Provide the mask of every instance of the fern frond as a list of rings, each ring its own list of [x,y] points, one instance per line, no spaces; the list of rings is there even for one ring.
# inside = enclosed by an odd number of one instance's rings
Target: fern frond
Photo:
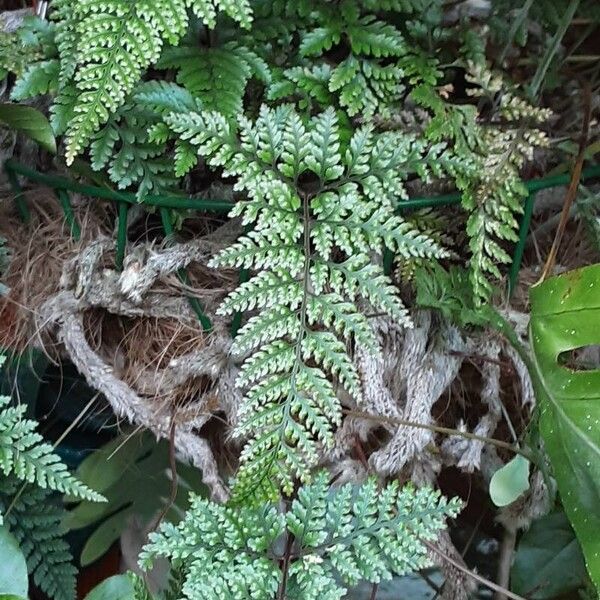
[[[499,99],[499,105],[487,124],[483,125],[478,122],[479,116],[475,105],[456,106],[445,101],[432,85],[421,83],[412,92],[413,100],[433,113],[433,117],[425,131],[427,138],[433,142],[448,141],[452,145],[439,147],[428,161],[433,172],[438,176],[444,171],[454,179],[462,194],[462,205],[468,213],[467,228],[471,253],[470,276],[474,294],[479,305],[485,304],[493,296],[493,281],[503,278],[499,267],[512,261],[505,245],[517,241],[518,216],[522,211],[522,202],[528,193],[520,177],[520,172],[525,163],[533,158],[534,149],[547,145],[546,135],[537,127],[551,116],[548,110],[534,107],[507,88],[504,81],[481,64],[470,64],[467,79],[473,86],[468,93],[475,98]]]
[[[194,14],[200,18],[210,29],[215,27],[218,13],[223,12],[235,21],[239,22],[243,28],[249,29],[252,23],[253,17],[251,5],[249,0],[187,0],[187,3],[191,8]]]
[[[387,244],[410,256],[443,256],[444,250],[394,215],[394,206],[404,191],[401,181],[412,169],[422,148],[400,134],[379,136],[369,128],[358,130],[347,143],[341,140],[336,112],[331,109],[306,121],[287,105],[272,109],[263,107],[256,122],[240,117],[237,134],[228,120],[218,113],[171,114],[164,117],[169,126],[184,140],[194,145],[210,166],[223,168],[225,175],[237,178],[236,189],[246,191],[248,199],[237,204],[233,212],[254,229],[213,259],[213,266],[243,266],[258,272],[226,298],[219,310],[223,315],[239,311],[256,311],[234,343],[234,351],[251,354],[244,363],[238,383],[246,392],[237,433],[250,438],[242,454],[235,492],[236,499],[263,493],[291,492],[296,479],[307,481],[321,449],[330,445],[342,415],[334,384],[339,384],[359,400],[361,383],[343,340],[353,337],[376,348],[367,319],[354,302],[361,298],[408,324],[407,313],[390,281],[372,260],[372,252]]]
[[[9,406],[10,399],[6,397],[0,397],[0,468],[5,476],[13,475],[23,482],[34,483],[43,489],[54,490],[80,498],[95,501],[104,501],[103,497],[80,482],[69,473],[66,466],[54,452],[50,444],[44,442],[42,436],[36,431],[37,423],[24,417],[26,406],[22,405],[17,407]]]
[[[163,54],[156,67],[160,69],[176,69],[178,83],[200,100],[203,109],[218,111],[228,116],[238,115],[242,109],[242,103],[247,83],[252,76],[258,77],[268,84],[270,78],[269,66],[257,55],[246,47],[234,42],[229,42],[220,47],[201,47],[195,44],[168,48]]]
[[[434,240],[439,244],[449,248],[454,242],[452,235],[448,232],[448,219],[432,209],[428,208],[413,213],[406,219],[411,227],[427,237]],[[413,279],[415,273],[418,269],[426,267],[431,262],[426,259],[414,256],[396,255],[397,274],[399,279],[407,281]]]
[[[547,142],[546,134],[534,127],[550,118],[549,110],[536,108],[506,89],[503,94],[498,116],[504,123],[503,127],[482,129],[479,136],[479,178],[466,187],[463,197],[463,205],[469,213],[467,228],[472,256],[470,262],[470,277],[476,299],[479,305],[488,301],[493,291],[491,279],[501,279],[499,265],[510,263],[511,258],[502,245],[503,242],[516,242],[518,226],[516,215],[522,212],[522,203],[528,193],[520,177],[520,171],[526,161],[532,160],[535,148],[545,146]],[[474,66],[468,78],[480,86],[474,96],[497,94],[503,87],[503,81],[481,67]]]
[[[57,84],[60,68],[60,62],[56,59],[50,59],[37,62],[27,67],[15,83],[11,92],[11,99],[17,101],[21,101],[45,94],[54,94],[57,90]]]
[[[26,16],[16,30],[0,31],[0,80],[5,78],[8,72],[15,74],[18,81],[23,74],[38,63],[55,56],[56,50],[54,39],[55,33],[53,26],[46,21],[34,16]]]
[[[150,192],[158,193],[177,187],[177,176],[174,166],[174,162],[168,147],[168,138],[158,142],[150,137],[153,127],[160,122],[160,112],[155,113],[139,104],[127,103],[117,111],[99,131],[92,136],[90,147],[91,167],[97,171],[106,170],[110,178],[121,190],[135,185],[140,201]]]
[[[0,482],[0,511],[4,514],[10,505],[10,511],[5,517],[5,524],[16,539],[26,559],[28,570],[37,586],[53,600],[74,600],[76,596],[76,570],[72,563],[73,559],[68,544],[62,537],[61,522],[65,514],[64,509],[51,498],[49,491],[35,486],[28,486],[20,493],[20,481],[12,476]]]
[[[191,8],[209,26],[213,28],[218,10],[222,10],[245,26],[249,25],[251,17],[248,1],[234,3],[229,0],[115,0],[98,4],[95,0],[59,0],[54,15],[59,29],[57,39],[61,60],[61,71],[64,75],[64,84],[72,81],[77,91],[74,113],[66,132],[66,160],[68,165],[87,146],[91,138],[124,103],[146,69],[158,60],[165,42],[176,44],[186,32],[189,21],[187,9]]]
[[[392,104],[400,98],[404,90],[404,73],[401,62],[408,50],[404,36],[396,26],[393,18],[385,19],[380,13],[386,10],[406,13],[405,7],[412,11],[411,3],[392,3],[385,9],[364,8],[363,3],[346,1],[336,5],[322,3],[314,8],[309,17],[301,20],[296,34],[300,39],[296,61],[288,60],[292,65],[275,77],[268,96],[273,99],[300,97],[300,106],[304,108],[316,103],[323,106],[337,102],[351,116],[360,115],[368,120],[377,113],[388,113]]]
[[[165,523],[150,539],[142,554],[142,566],[148,567],[159,557],[168,558],[174,566],[184,564],[186,568],[182,588],[183,598],[209,598],[217,590],[224,597],[252,598],[258,600],[272,600],[283,591],[286,598],[301,600],[341,599],[346,591],[344,585],[353,585],[362,580],[374,583],[423,568],[430,564],[424,540],[432,540],[444,526],[446,517],[455,517],[460,508],[460,502],[448,501],[429,489],[399,488],[396,482],[380,490],[375,480],[370,480],[361,486],[346,485],[331,492],[328,473],[320,472],[311,485],[302,486],[287,513],[282,514],[273,506],[230,508],[195,497],[190,511],[176,527]],[[294,539],[292,559],[285,577],[279,565],[284,565],[282,538]]]

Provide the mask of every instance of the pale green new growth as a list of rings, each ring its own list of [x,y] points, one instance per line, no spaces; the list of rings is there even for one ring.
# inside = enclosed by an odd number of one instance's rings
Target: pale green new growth
[[[397,481],[380,490],[375,480],[370,480],[361,486],[348,485],[330,490],[328,473],[320,472],[313,483],[302,488],[286,513],[279,512],[275,506],[247,507],[228,507],[194,496],[191,508],[179,525],[163,524],[158,532],[153,534],[141,557],[144,566],[149,567],[156,558],[165,557],[183,570],[184,580],[181,591],[185,599],[220,597],[241,600],[273,600],[278,597],[294,600],[340,600],[346,592],[344,585],[353,585],[363,580],[375,583],[424,568],[430,564],[423,540],[433,540],[444,526],[446,517],[455,517],[461,507],[458,501],[448,501],[429,488],[398,487]],[[290,559],[286,578],[281,566],[286,555]]]
[[[393,211],[397,201],[405,196],[402,179],[424,161],[422,144],[400,133],[376,134],[370,126],[357,129],[347,144],[341,141],[334,109],[304,121],[289,105],[273,109],[263,107],[256,122],[239,117],[239,134],[225,117],[215,112],[171,114],[164,118],[175,133],[198,149],[212,167],[223,167],[225,176],[237,178],[236,188],[249,194],[232,212],[254,229],[215,258],[214,265],[249,268],[258,272],[226,298],[219,312],[256,311],[236,337],[234,351],[250,355],[243,365],[238,384],[246,390],[237,433],[250,438],[243,451],[234,495],[239,499],[249,495],[275,497],[281,490],[290,494],[296,478],[306,481],[318,456],[319,446],[330,446],[342,413],[335,386],[341,385],[358,400],[361,395],[359,376],[345,346],[352,339],[377,350],[364,310],[365,302],[374,310],[390,314],[400,323],[409,324],[408,315],[394,287],[372,256],[386,246],[404,257],[443,257],[441,246],[411,227]]]

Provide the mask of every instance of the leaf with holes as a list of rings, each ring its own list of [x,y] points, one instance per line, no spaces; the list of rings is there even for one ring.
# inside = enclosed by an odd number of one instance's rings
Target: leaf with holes
[[[583,368],[565,362],[564,358],[576,350],[600,344],[600,263],[547,280],[531,290],[532,315],[530,326],[530,335],[534,356],[536,394],[541,409],[540,428],[553,468],[564,507],[583,549],[588,569],[596,587],[600,589],[600,467],[600,370]]]

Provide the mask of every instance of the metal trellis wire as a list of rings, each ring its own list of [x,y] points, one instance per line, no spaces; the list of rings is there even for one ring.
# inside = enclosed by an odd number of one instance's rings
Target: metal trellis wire
[[[74,239],[79,239],[81,231],[70,201],[70,192],[117,203],[116,269],[122,270],[127,244],[127,218],[129,207],[140,203],[135,194],[80,183],[63,176],[40,172],[9,158],[4,164],[4,169],[13,191],[17,209],[24,222],[28,222],[30,217],[28,208],[25,202],[19,176],[53,189],[61,206],[67,224]],[[170,209],[191,210],[202,212],[226,214],[233,208],[234,202],[182,196],[149,195],[144,197],[143,204],[155,207],[159,212],[166,237],[173,237],[174,229]],[[508,281],[510,294],[514,290],[521,265],[537,192],[541,190],[569,184],[570,174],[533,179],[525,182],[528,193],[520,223],[518,240],[515,244]],[[398,212],[408,212],[416,210],[461,204],[461,193],[453,193],[434,197],[420,197],[402,201],[398,207]],[[198,317],[203,329],[208,332],[213,326],[197,298],[188,296],[190,305]],[[383,257],[384,270],[388,275],[393,269],[394,253],[386,248]],[[581,181],[600,177],[600,164],[583,171]],[[231,334],[235,335],[241,324],[241,314],[236,314],[231,325]],[[188,272],[184,268],[177,273],[182,283],[188,283]],[[239,277],[241,282],[247,281],[249,274],[247,270],[242,269]]]

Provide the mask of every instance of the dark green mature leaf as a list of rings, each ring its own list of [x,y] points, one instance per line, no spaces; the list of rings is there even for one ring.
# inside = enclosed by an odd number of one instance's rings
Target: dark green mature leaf
[[[417,305],[441,311],[445,317],[455,322],[462,327],[474,326],[478,327],[495,326],[500,317],[491,305],[476,306],[468,271],[460,267],[452,266],[447,270],[437,263],[431,263],[417,270],[415,274],[415,280],[417,291]]]
[[[23,598],[27,597],[28,587],[28,574],[25,558],[16,540],[6,527],[0,525],[0,598],[6,596],[13,596],[19,598]]]
[[[534,383],[541,411],[540,428],[554,471],[563,504],[582,546],[588,569],[596,587],[600,589],[600,467],[600,370],[576,370],[560,363],[561,354],[600,343],[600,263],[550,279],[532,289],[531,294],[532,313],[530,331],[536,373]]]
[[[533,522],[531,527],[520,540],[511,572],[511,589],[516,593],[532,600],[546,600],[567,593],[584,585],[587,577],[583,554],[574,532],[565,514],[561,511],[549,514]]]
[[[56,153],[56,141],[50,124],[47,118],[39,111],[31,107],[8,103],[0,104],[0,121],[9,127],[18,131],[29,137],[44,148],[53,153]]]
[[[168,442],[157,443],[151,434],[143,433],[138,435],[118,437],[85,459],[76,473],[83,482],[93,481],[96,488],[101,491],[108,501],[102,505],[86,501],[80,503],[70,511],[63,524],[69,529],[80,529],[96,524],[96,528],[85,543],[80,559],[83,566],[88,565],[104,554],[119,537],[131,518],[136,515],[144,523],[148,523],[162,511],[170,496],[171,486]],[[178,464],[179,491],[174,505],[165,517],[169,520],[177,521],[179,517],[189,506],[188,493],[191,489],[200,494],[205,493],[200,471],[190,466]]]

